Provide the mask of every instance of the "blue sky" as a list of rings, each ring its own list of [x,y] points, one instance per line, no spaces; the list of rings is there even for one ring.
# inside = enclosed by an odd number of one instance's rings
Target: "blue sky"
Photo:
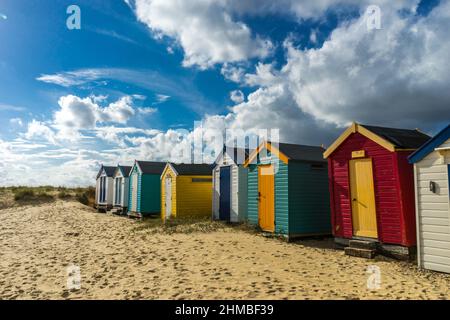
[[[23,184],[42,184],[38,174],[47,173],[51,185],[89,185],[100,164],[130,163],[137,158],[147,160],[175,160],[182,140],[178,129],[186,129],[188,141],[195,136],[194,121],[202,121],[206,137],[209,130],[229,128],[235,130],[279,129],[282,142],[328,145],[352,121],[381,125],[421,129],[433,135],[450,120],[448,87],[450,74],[448,69],[450,10],[448,1],[358,1],[354,0],[322,1],[284,0],[277,2],[262,0],[241,2],[228,0],[179,2],[170,0],[90,1],[72,1],[2,0],[0,8],[0,185]],[[372,31],[366,28],[366,8],[373,3],[381,10],[381,29]],[[67,6],[77,4],[81,10],[81,30],[69,30],[66,26]]]

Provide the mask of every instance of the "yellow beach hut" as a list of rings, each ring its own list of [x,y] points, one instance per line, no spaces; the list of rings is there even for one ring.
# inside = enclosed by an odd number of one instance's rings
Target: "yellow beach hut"
[[[165,220],[176,217],[210,217],[212,213],[212,174],[213,166],[208,164],[181,164],[167,163],[167,164],[161,176],[161,218]]]

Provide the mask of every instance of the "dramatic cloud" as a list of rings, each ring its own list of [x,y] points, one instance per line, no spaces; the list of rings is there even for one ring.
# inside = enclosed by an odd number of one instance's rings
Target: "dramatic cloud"
[[[183,62],[184,66],[198,66],[202,68],[207,68],[217,63],[242,61],[251,58],[263,58],[269,55],[273,46],[270,40],[264,39],[257,35],[253,35],[249,27],[242,22],[236,21],[228,10],[228,2],[212,0],[194,1],[162,0],[135,0],[135,11],[137,18],[151,29],[156,37],[167,36],[176,40],[182,47],[185,53],[185,58]]]

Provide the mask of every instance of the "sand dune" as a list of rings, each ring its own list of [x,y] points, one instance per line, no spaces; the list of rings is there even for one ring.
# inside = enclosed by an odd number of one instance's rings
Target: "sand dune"
[[[208,233],[171,234],[157,233],[136,229],[138,222],[124,218],[100,214],[78,203],[58,201],[53,203],[0,210],[0,299],[247,299],[450,299],[450,275],[420,271],[412,264],[384,259],[368,260],[344,256],[342,251],[332,249],[332,241],[304,241],[292,244],[231,228],[227,228]],[[72,264],[79,266],[81,273],[81,290],[67,290],[67,266]],[[377,265],[381,271],[381,289],[368,291],[366,284],[368,276],[366,272],[369,265]]]

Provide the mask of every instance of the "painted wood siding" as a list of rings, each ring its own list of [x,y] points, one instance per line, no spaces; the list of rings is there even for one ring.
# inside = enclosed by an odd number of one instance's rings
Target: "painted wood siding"
[[[402,222],[401,202],[399,196],[398,190],[400,183],[398,180],[397,166],[395,153],[390,152],[371,140],[358,133],[350,135],[329,158],[330,165],[329,167],[331,200],[334,224],[334,235],[341,237],[349,238],[353,237],[352,214],[350,199],[349,176],[348,162],[352,159],[352,151],[365,150],[366,156],[372,158],[376,208],[377,208],[377,215],[378,235],[381,242],[393,244],[404,244],[404,226]]]
[[[417,203],[418,239],[419,265],[425,268],[437,271],[450,273],[450,218],[449,195],[449,178],[448,165],[450,162],[450,151],[447,151],[443,159],[438,152],[434,151],[416,164],[416,183]],[[437,184],[437,193],[432,193],[429,189],[429,184],[431,180]],[[450,145],[450,138],[445,144]]]
[[[242,166],[237,166],[229,155],[226,153],[217,159],[217,165],[213,172],[213,204],[212,209],[214,218],[219,220],[220,192],[220,168],[226,166],[230,166],[230,214],[230,221],[234,222],[243,221],[246,215],[245,208],[246,200],[247,202],[246,188],[243,191],[240,180],[240,174]],[[241,202],[241,189],[242,189],[245,199]],[[246,175],[243,182],[246,186]],[[244,213],[240,211],[242,206],[243,206]]]
[[[281,161],[279,161],[279,165],[278,170],[275,175],[275,233],[287,235],[289,234],[289,172],[288,165]]]
[[[160,176],[155,174],[145,174],[141,176],[139,189],[140,191],[140,212],[145,214],[160,213],[160,201],[161,197]]]
[[[212,193],[213,201],[212,205],[213,215],[214,219],[219,219],[220,196],[220,165],[217,165],[213,172],[213,195]]]
[[[210,217],[212,211],[212,176],[177,176],[176,190],[177,208],[176,217],[186,216],[201,216]],[[211,179],[209,182],[193,182],[193,179]]]
[[[400,201],[400,205],[402,232],[402,245],[409,246],[415,246],[417,242],[416,239],[416,219],[415,204],[414,181],[414,167],[408,161],[408,157],[413,151],[400,151],[395,153],[397,164],[398,183],[397,188],[398,196]]]
[[[129,203],[129,177],[125,177],[127,178],[123,178],[122,187],[122,206],[124,207],[128,207]]]
[[[289,231],[289,195],[288,182],[289,178],[288,173],[288,165],[279,160],[277,172],[275,173],[274,184],[274,199],[275,221],[275,233],[280,234],[288,235]],[[249,223],[257,225],[259,224],[258,213],[259,208],[258,207],[258,164],[267,164],[269,162],[258,160],[257,165],[249,165],[248,176],[248,217]],[[271,163],[276,162],[274,158]]]
[[[136,175],[137,183],[137,190],[136,194],[137,200],[137,212],[140,213],[141,213],[141,207],[142,191],[142,187],[141,189],[142,183],[142,176],[140,173]]]
[[[239,182],[239,177],[238,166],[236,165],[231,165],[230,172],[230,221],[234,222],[238,222],[240,220],[239,217],[239,188],[238,190]]]
[[[164,220],[165,218],[165,198],[167,190],[165,188],[165,180],[168,175],[172,178],[171,188],[170,192],[172,192],[172,216],[176,218],[177,212],[177,192],[176,194],[177,186],[177,181],[175,173],[169,169],[167,171],[163,173],[160,183],[161,187],[161,200],[160,204],[161,208],[161,219]]]
[[[329,202],[328,177],[328,172],[327,165],[323,163],[324,169],[312,168],[311,163],[295,162],[290,162],[289,167],[289,233],[293,235],[298,234],[331,234],[331,218]]]
[[[138,186],[137,188],[133,188],[133,183],[135,180],[139,180],[139,173],[138,169],[134,166],[132,173],[130,174],[129,185],[129,206],[128,211],[134,211],[139,212],[138,207]],[[135,208],[133,207],[135,204]]]
[[[238,176],[239,174],[238,183],[238,191],[239,221],[246,221],[247,219],[247,203],[248,197],[247,190],[248,178],[247,176],[248,172],[247,168],[244,168],[241,164],[238,169]]]
[[[248,214],[247,216],[249,223],[254,225],[258,225],[258,199],[257,201],[258,195],[258,167],[256,164],[248,165],[248,179],[247,177],[248,185],[248,194],[247,201],[248,211],[247,209]]]
[[[100,194],[99,189],[100,191],[100,179],[98,179],[100,178],[96,179],[96,183],[95,196],[95,204],[97,205],[99,202],[99,198]]]

